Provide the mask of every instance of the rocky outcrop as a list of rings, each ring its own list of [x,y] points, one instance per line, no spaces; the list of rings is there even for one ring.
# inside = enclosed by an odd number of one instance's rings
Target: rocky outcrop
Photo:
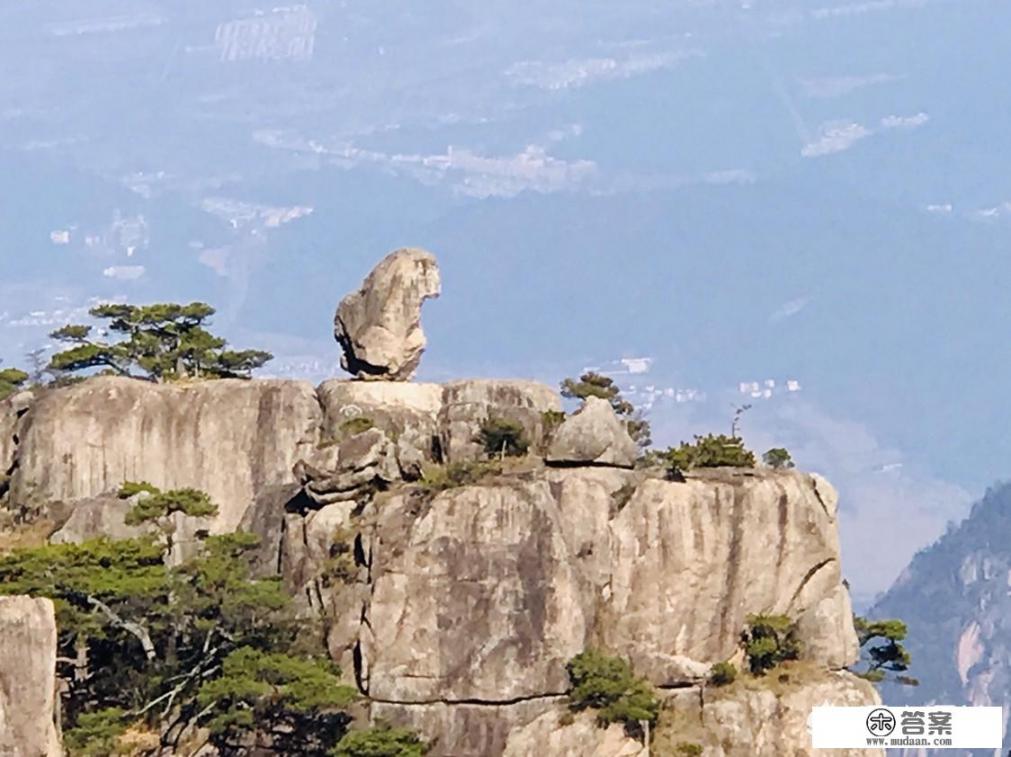
[[[6,489],[8,480],[14,469],[16,453],[20,440],[22,419],[26,414],[34,399],[34,394],[28,391],[20,392],[0,401],[0,497]]]
[[[526,757],[537,754],[559,757],[649,757],[647,750],[642,743],[627,736],[622,725],[613,723],[605,729],[598,727],[592,714],[585,713],[575,717],[565,709],[560,708],[549,710],[527,724],[510,731],[502,757]]]
[[[67,508],[67,517],[49,539],[50,543],[80,543],[87,540],[102,537],[115,540],[137,538],[149,532],[148,527],[127,525],[125,518],[134,505],[131,501],[112,495],[97,497],[76,503],[72,508]]]
[[[563,422],[553,434],[545,458],[548,463],[565,464],[583,464],[606,465],[632,468],[638,455],[638,447],[629,435],[624,424],[619,420],[609,402],[598,397],[589,397],[578,411]]]
[[[366,420],[385,432],[395,442],[397,459],[403,475],[408,478],[418,478],[425,463],[437,462],[439,455],[439,415],[442,405],[443,389],[441,385],[391,382],[363,382],[343,380],[329,380],[318,387],[319,400],[323,410],[322,437],[326,440],[343,438],[348,425],[358,419]]]
[[[0,754],[30,757],[50,757],[62,754],[55,720],[57,633],[53,603],[47,599],[36,599],[20,596],[0,597]]]
[[[687,689],[671,692],[666,704],[667,714],[661,731],[656,734],[657,753],[666,754],[679,744],[692,744],[702,747],[705,757],[780,757],[784,755],[801,755],[815,757],[883,757],[883,750],[856,749],[848,750],[824,750],[811,748],[808,720],[813,707],[825,705],[846,706],[867,706],[880,704],[880,699],[873,685],[846,672],[823,671],[801,664],[753,681],[740,682],[728,687],[707,687],[703,690]]]
[[[77,541],[95,535],[129,536],[122,519],[130,504],[109,496],[124,480],[147,480],[162,488],[193,487],[207,491],[222,509],[210,527],[221,532],[238,526],[262,536],[253,561],[257,575],[280,575],[302,611],[326,614],[330,654],[367,697],[373,718],[413,726],[438,743],[432,757],[517,754],[542,741],[561,753],[622,754],[637,744],[614,731],[589,729],[581,718],[555,732],[550,727],[569,686],[565,665],[575,654],[594,647],[620,655],[662,689],[697,693],[712,663],[740,656],[740,635],[750,613],[783,613],[795,620],[805,663],[823,671],[843,668],[857,656],[849,599],[840,577],[835,493],[825,480],[791,471],[725,469],[691,474],[678,483],[629,467],[636,447],[607,403],[590,402],[547,438],[561,399],[545,385],[525,381],[467,380],[439,386],[384,382],[328,381],[317,389],[284,381],[219,381],[170,387],[123,379],[99,378],[44,394],[19,419],[12,497],[64,503],[54,541]],[[478,482],[436,491],[430,478],[417,482],[424,466],[472,461],[486,456],[477,434],[489,418],[519,423],[535,456],[491,469]],[[713,727],[733,739],[805,702],[744,692]],[[787,743],[766,734],[762,755]],[[841,678],[826,686],[849,692],[851,684]],[[780,724],[800,739],[793,720]]]
[[[561,412],[560,397],[548,386],[534,381],[483,379],[450,382],[444,385],[439,421],[442,456],[446,462],[459,462],[479,459],[486,453],[477,439],[483,423],[492,418],[517,422],[522,426],[527,440],[535,450],[542,448],[546,440],[545,412]]]
[[[374,702],[370,705],[372,721],[393,722],[427,735],[428,740],[434,741],[433,749],[425,755],[498,757],[502,755],[512,730],[536,719],[548,709],[555,710],[562,705],[562,697],[547,697],[516,702],[489,704],[477,702],[435,702],[405,706]],[[538,750],[528,754],[555,757],[550,752]]]
[[[363,503],[378,490],[399,479],[400,473],[393,444],[381,429],[372,428],[351,436],[340,444],[330,446],[318,451],[314,458],[321,467],[300,460],[296,465],[294,471],[296,478],[303,485],[306,495],[320,506],[343,502]]]
[[[710,664],[728,658],[735,649],[748,614],[756,613],[785,614],[802,621],[799,627],[818,637],[802,636],[806,658],[836,668],[856,662],[858,648],[845,591],[841,589],[838,540],[833,499],[817,493],[828,485],[802,474],[756,471],[744,473],[720,472],[689,478],[684,484],[647,479],[609,525],[611,574],[601,627],[603,644],[630,658],[638,669],[649,670],[660,684],[674,655]],[[804,617],[819,612],[822,623],[803,624]],[[824,626],[841,632],[821,633]]]
[[[450,735],[446,707],[501,708],[497,716],[503,722],[516,702],[546,701],[567,691],[566,661],[593,645],[626,657],[656,684],[667,687],[697,684],[713,663],[735,656],[749,613],[783,613],[797,620],[805,660],[820,668],[836,668],[855,661],[856,647],[848,601],[839,576],[834,501],[826,483],[794,472],[721,472],[675,484],[617,468],[583,467],[498,477],[429,497],[404,491],[366,509],[360,531],[367,592],[362,590],[356,655],[358,683],[392,720],[421,724],[426,735],[439,737],[439,754],[470,755],[499,754],[506,746],[500,734],[472,750]],[[521,727],[530,721],[511,720],[511,727]],[[626,503],[619,493],[634,489]],[[467,744],[480,739],[468,732]]]
[[[442,700],[500,702],[567,691],[565,662],[586,646],[594,619],[587,613],[592,587],[581,577],[577,558],[567,542],[558,507],[547,481],[505,483],[461,488],[441,494],[419,512],[418,503],[411,496],[401,496],[384,503],[378,514],[372,558],[372,593],[367,612],[369,629],[361,638],[363,674],[371,697],[384,701],[418,703]],[[606,491],[600,499],[585,506],[606,508]]]
[[[269,485],[294,481],[292,467],[296,461],[309,456],[316,446],[321,413],[313,388],[303,382],[222,380],[180,385],[162,385],[124,378],[98,377],[67,388],[46,391],[23,419],[11,494],[15,502],[77,501],[114,491],[126,480],[146,480],[163,489],[191,487],[207,491],[220,510],[209,526],[216,532],[233,531],[258,491]]]
[[[344,353],[341,360],[342,367],[360,379],[373,380],[406,381],[413,378],[427,342],[420,323],[421,306],[425,300],[439,296],[441,289],[439,269],[435,257],[424,250],[408,248],[395,251],[380,262],[364,281],[360,290],[347,296],[341,301],[335,317],[334,334]]]
[[[122,499],[115,495],[102,496],[76,503],[69,507],[60,508],[64,517],[58,528],[49,538],[49,543],[81,543],[88,540],[104,537],[115,540],[136,538],[147,535],[163,540],[167,548],[165,560],[169,566],[178,566],[196,554],[202,540],[208,532],[209,519],[188,516],[180,512],[139,525],[127,525],[126,516],[140,500],[149,496],[145,491],[126,499]]]
[[[250,560],[257,577],[279,577],[306,623],[325,617],[327,651],[361,692],[371,720],[412,727],[434,745],[430,757],[556,756],[643,757],[651,750],[616,726],[598,728],[593,714],[567,712],[568,661],[590,648],[623,657],[666,698],[654,735],[653,754],[680,753],[679,744],[702,748],[707,757],[810,754],[805,722],[813,704],[871,704],[879,701],[870,685],[839,670],[857,659],[849,596],[840,576],[835,493],[825,480],[791,471],[725,469],[689,474],[674,482],[634,467],[639,449],[608,401],[592,397],[560,424],[561,399],[550,387],[531,381],[484,379],[410,385],[426,345],[420,319],[423,302],[441,293],[436,258],[421,249],[401,249],[387,256],[338,307],[333,326],[345,369],[359,380],[326,381],[317,389],[298,381],[224,380],[162,384],[105,376],[0,402],[0,495],[22,521],[34,516],[54,543],[154,534],[172,543],[168,563],[180,564],[210,532],[251,531],[261,539]],[[50,601],[0,598],[0,752],[35,757],[59,752],[54,721],[56,630]],[[750,614],[784,614],[794,622],[802,657],[759,680],[747,675],[718,690],[706,683],[714,662],[744,662],[741,635]],[[162,489],[192,488],[205,491],[220,510],[211,520],[174,515],[136,529],[125,524],[133,502],[115,496],[124,481],[147,481]],[[961,638],[958,670],[964,683],[986,659],[990,628],[981,621]],[[526,448],[525,459],[505,459]]]
[[[489,416],[520,420],[533,444],[544,444],[543,412],[560,408],[559,399],[548,386],[521,380],[469,380],[440,385],[327,381],[316,391],[303,382],[266,380],[224,380],[166,385],[115,377],[96,377],[76,385],[42,392],[31,409],[8,400],[0,408],[0,425],[10,477],[11,500],[19,505],[77,504],[113,493],[126,480],[147,480],[162,489],[193,487],[207,492],[220,510],[208,527],[216,533],[235,529],[256,497],[272,486],[306,482],[320,504],[356,496],[361,490],[359,478],[417,479],[427,463],[476,459],[485,453],[474,439]],[[357,454],[348,449],[337,464],[339,448],[357,433],[347,423],[358,420],[386,434],[380,459],[351,464]],[[295,462],[308,464],[295,475]],[[347,462],[351,470],[337,470]]]

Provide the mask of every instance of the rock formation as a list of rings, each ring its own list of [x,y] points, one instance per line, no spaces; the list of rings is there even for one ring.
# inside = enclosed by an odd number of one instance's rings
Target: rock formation
[[[520,424],[534,449],[544,445],[546,430],[544,415],[549,411],[561,411],[561,400],[553,390],[542,384],[530,381],[485,379],[456,381],[444,385],[439,418],[441,452],[447,462],[458,462],[476,460],[484,455],[484,449],[476,438],[483,422],[493,418],[514,421]]]
[[[222,380],[185,385],[164,385],[114,377],[97,377],[67,388],[44,391],[22,420],[10,496],[18,503],[78,502],[117,490],[124,481],[146,480],[162,489],[193,487],[206,491],[220,510],[209,526],[215,533],[234,530],[258,490],[270,484],[294,482],[292,467],[297,460],[307,458],[317,445],[321,411],[313,387],[303,382]]]
[[[864,706],[880,702],[872,684],[849,673],[813,669],[797,666],[781,680],[782,675],[774,672],[772,681],[740,681],[728,687],[707,687],[701,691],[688,689],[672,692],[667,704],[671,712],[665,725],[657,735],[657,753],[664,754],[663,747],[685,742],[703,746],[706,757],[751,757],[755,755],[797,755],[825,757],[880,757],[883,751],[863,749],[815,750],[810,747],[807,719],[813,707],[825,705],[846,706]]]
[[[598,728],[591,714],[585,713],[573,720],[564,707],[558,707],[547,711],[527,724],[516,729],[509,734],[502,757],[526,757],[537,754],[548,755],[555,757],[648,757],[646,749],[642,743],[627,736],[621,724],[612,724],[605,729]]]
[[[607,465],[632,468],[638,455],[638,447],[629,435],[624,424],[619,420],[609,402],[598,397],[588,397],[580,410],[566,419],[554,433],[545,460],[550,463]]]
[[[406,381],[413,377],[427,343],[420,323],[421,306],[426,299],[439,297],[441,284],[437,262],[432,254],[416,248],[406,248],[393,252],[377,265],[364,281],[360,290],[345,297],[338,307],[334,324],[334,334],[344,353],[341,360],[342,367],[360,379],[369,380]]]
[[[813,696],[873,703],[874,691],[839,671],[857,657],[849,599],[840,577],[835,492],[823,479],[795,472],[720,470],[690,474],[683,483],[628,468],[635,447],[608,405],[591,401],[548,437],[547,413],[561,410],[558,394],[534,382],[476,380],[437,385],[328,381],[317,390],[295,381],[219,381],[180,387],[100,377],[69,388],[43,391],[29,410],[6,424],[14,428],[12,502],[59,500],[64,515],[54,540],[76,540],[101,533],[125,535],[120,519],[127,505],[110,495],[124,480],[147,480],[165,489],[188,486],[208,491],[223,509],[212,525],[221,531],[241,526],[263,537],[257,563],[261,575],[278,574],[307,610],[329,617],[329,651],[369,699],[373,717],[415,727],[439,743],[433,757],[516,754],[545,739],[564,753],[635,754],[636,743],[578,721],[556,732],[548,726],[564,705],[567,660],[593,646],[625,657],[656,685],[696,703],[710,665],[739,654],[739,638],[749,613],[784,613],[796,621],[805,662],[823,675],[787,694],[739,690],[718,706],[706,700],[701,717],[714,732],[746,743],[752,728],[761,755],[805,742],[802,722]],[[475,460],[484,453],[475,436],[491,417],[519,422],[534,449],[561,467],[545,467],[537,460],[468,485],[435,492],[413,483],[425,466]],[[356,574],[339,581],[321,580],[336,537],[352,544]],[[772,722],[779,722],[790,736],[773,736]]]
[[[114,495],[124,481],[148,481],[162,489],[191,487],[207,492],[220,510],[206,525],[211,532],[245,529],[262,537],[253,561],[257,576],[279,576],[301,611],[326,618],[328,651],[365,698],[371,719],[412,727],[435,744],[431,757],[490,757],[534,754],[642,757],[643,746],[617,726],[598,728],[591,713],[567,713],[568,660],[592,647],[627,659],[667,699],[655,740],[657,754],[676,737],[705,749],[706,756],[809,754],[805,721],[814,703],[874,704],[879,701],[873,687],[842,670],[858,658],[850,601],[840,576],[835,493],[824,479],[792,471],[721,469],[686,474],[682,481],[668,481],[660,471],[636,469],[637,446],[607,401],[593,398],[556,428],[562,401],[551,388],[534,382],[484,379],[409,385],[426,342],[419,321],[422,302],[440,291],[435,258],[421,250],[402,250],[388,256],[338,309],[335,333],[345,352],[343,365],[363,381],[327,381],[317,389],[296,381],[217,381],[169,386],[107,376],[0,402],[0,461],[7,504],[19,512],[43,512],[54,525],[54,543],[139,534],[122,522],[132,503]],[[0,602],[0,753],[8,742],[34,756],[54,748],[52,683],[55,649],[51,604],[16,598]],[[713,663],[742,659],[741,635],[750,614],[783,614],[793,620],[802,656],[788,671],[715,689],[705,683]],[[489,421],[507,421],[526,438],[526,459],[473,465],[488,456],[479,435]],[[203,524],[176,512],[174,563],[183,560]]]
[[[873,688],[848,674],[832,672],[855,662],[857,650],[849,600],[839,574],[834,492],[822,479],[793,472],[719,471],[673,483],[618,468],[591,466],[500,476],[425,498],[410,488],[368,505],[359,517],[342,510],[329,521],[353,532],[362,570],[356,583],[317,603],[339,614],[329,636],[331,654],[350,670],[373,704],[373,716],[410,725],[439,740],[437,755],[493,755],[521,748],[545,726],[531,724],[558,706],[568,685],[564,663],[589,646],[601,646],[627,658],[659,687],[698,693],[711,664],[737,655],[740,634],[750,613],[783,613],[796,620],[806,669],[817,672],[811,688],[798,684],[788,696],[741,688],[712,726],[747,743],[744,728],[766,729],[757,754],[778,755],[784,743],[804,744],[806,708],[813,700],[876,703]],[[313,533],[326,534],[310,520],[289,523],[285,532],[300,534],[281,546],[281,565],[296,566],[303,594],[320,597],[319,588],[313,589]],[[584,750],[586,735],[559,734],[566,749]],[[789,735],[773,737],[774,718],[780,718]]]
[[[362,502],[370,498],[374,491],[399,479],[400,473],[393,445],[382,429],[371,428],[361,433],[355,434],[338,445],[324,448],[315,458],[329,458],[321,463],[324,467],[320,468],[304,461],[297,462],[294,471],[309,498],[320,506],[342,502]]]
[[[27,413],[34,398],[33,393],[25,391],[16,394],[4,400],[0,400],[0,497],[6,491],[10,477],[14,473],[15,454],[20,438],[22,419]]]
[[[55,757],[62,754],[55,720],[56,706],[56,677],[57,631],[53,604],[50,600],[16,596],[0,597],[0,755],[32,757]]]
[[[409,478],[418,478],[424,464],[434,462],[439,453],[439,414],[442,406],[443,388],[437,384],[386,382],[364,382],[341,380],[329,380],[320,385],[318,395],[323,412],[322,435],[324,439],[337,439],[342,435],[347,424],[358,419],[367,420],[395,440],[396,456],[403,475]]]

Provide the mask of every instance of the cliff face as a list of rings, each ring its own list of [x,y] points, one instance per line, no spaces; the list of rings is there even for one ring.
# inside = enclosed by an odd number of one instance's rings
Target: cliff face
[[[1006,722],[1011,709],[1011,593],[1011,484],[1004,484],[989,490],[984,498],[973,507],[969,517],[929,547],[917,554],[902,575],[870,612],[871,617],[900,617],[908,623],[908,645],[913,661],[912,673],[921,681],[915,689],[893,686],[886,692],[889,703],[927,703],[1005,707],[1005,748],[1011,743],[1011,730]]]
[[[20,437],[22,421],[33,401],[33,395],[28,392],[22,392],[4,400],[0,400],[0,495],[4,491],[14,470],[16,452]]]
[[[857,660],[848,595],[840,584],[833,494],[826,482],[802,474],[769,472],[745,474],[743,471],[674,483],[608,468],[539,469],[444,492],[429,499],[413,491],[378,500],[357,518],[346,519],[364,548],[354,626],[331,638],[333,652],[356,666],[358,682],[375,703],[376,714],[413,725],[440,738],[440,755],[498,755],[505,748],[512,730],[549,708],[569,686],[564,663],[588,647],[606,648],[633,661],[635,668],[663,688],[687,687],[697,693],[711,664],[735,656],[748,613],[784,613],[798,620],[805,659],[822,670],[838,669]],[[805,720],[812,704],[840,700],[873,703],[874,690],[846,673],[785,699],[766,692],[736,702],[748,715],[742,720],[767,734],[751,754],[782,754],[782,744],[805,742]],[[743,715],[704,708],[714,728],[723,720],[742,746],[750,742],[741,723]],[[772,737],[778,717],[792,719],[785,733]],[[334,604],[345,611],[350,594]]]
[[[775,612],[802,618],[827,604],[835,621],[847,619],[850,607],[839,587],[834,521],[816,497],[812,479],[791,473],[679,484],[651,479],[636,482],[636,474],[612,469],[547,470],[444,492],[427,503],[410,494],[396,496],[366,511],[375,521],[363,534],[371,547],[369,602],[362,610],[369,633],[362,635],[362,661],[370,695],[379,700],[418,704],[434,700],[499,702],[564,693],[567,687],[564,662],[589,646],[602,646],[628,658],[659,685],[679,684],[734,654],[748,613]],[[817,663],[840,668],[856,659],[856,641],[851,634],[838,635],[817,627],[803,641]],[[634,487],[630,500],[618,511],[617,492]]]
[[[292,465],[316,444],[321,412],[312,386],[301,382],[223,380],[183,386],[170,386],[103,376],[63,389],[44,392],[25,416],[16,453],[17,467],[10,482],[14,502],[73,502],[116,490],[124,481],[146,480],[161,488],[195,487],[206,491],[218,505],[220,511],[211,527],[218,532],[234,530],[257,490],[271,484],[293,481]]]
[[[668,695],[670,716],[706,726],[693,737],[711,756],[746,753],[728,744],[752,745],[748,755],[807,754],[805,721],[811,706],[832,701],[869,704],[878,701],[872,688],[839,670],[857,658],[848,594],[840,582],[835,491],[816,475],[758,470],[720,470],[675,483],[651,473],[573,458],[571,443],[563,467],[547,467],[540,456],[548,446],[544,412],[561,408],[551,389],[531,382],[468,381],[439,385],[331,381],[316,390],[295,381],[214,382],[174,388],[105,377],[43,394],[18,421],[10,501],[87,507],[75,528],[102,532],[117,515],[102,508],[103,497],[126,480],[147,480],[163,488],[188,486],[206,490],[222,509],[213,526],[219,532],[241,526],[263,537],[257,566],[261,573],[279,573],[306,609],[327,614],[330,652],[370,700],[372,717],[414,726],[437,743],[434,755],[526,754],[531,744],[557,743],[555,754],[638,754],[638,743],[578,721],[567,727],[556,722],[568,685],[565,662],[591,646],[626,657]],[[740,656],[740,634],[750,613],[784,613],[796,621],[806,669],[818,672],[784,690],[735,688],[715,693],[703,683],[712,663]],[[473,436],[490,416],[521,423],[537,454],[469,485],[434,492],[412,482],[425,464],[475,460],[481,451]],[[359,575],[346,583],[321,580],[337,535],[353,543]],[[356,436],[346,422],[366,418],[373,428]]]

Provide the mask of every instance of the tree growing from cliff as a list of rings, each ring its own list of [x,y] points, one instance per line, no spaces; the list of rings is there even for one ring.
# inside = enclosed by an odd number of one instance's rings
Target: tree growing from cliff
[[[572,687],[569,693],[570,707],[576,711],[591,708],[596,710],[598,723],[603,726],[616,722],[623,723],[628,733],[641,736],[641,723],[655,724],[659,716],[660,704],[652,687],[646,679],[637,677],[627,661],[589,649],[575,657],[566,665]]]
[[[904,674],[911,665],[911,656],[903,643],[907,635],[907,627],[903,621],[896,619],[871,621],[859,616],[854,616],[854,625],[861,648],[866,651],[868,667],[858,675],[875,683],[883,681],[892,673],[891,680],[906,685],[918,685],[917,679]]]
[[[278,754],[323,756],[339,739],[349,718],[344,711],[356,692],[341,684],[322,647],[306,646],[305,633],[312,625],[311,618],[296,619],[279,581],[251,577],[248,556],[259,540],[246,533],[207,537],[198,555],[174,569],[165,566],[165,546],[150,538],[113,541],[105,539],[19,550],[0,558],[0,593],[50,597],[56,604],[58,626],[58,672],[65,685],[63,720],[68,741],[79,754],[110,754],[109,747],[129,729],[139,727],[159,733],[163,745],[171,749],[189,726],[203,724],[222,747],[239,743],[268,745]]]
[[[629,401],[623,398],[619,388],[611,378],[589,370],[577,379],[567,378],[561,382],[561,395],[566,398],[584,400],[590,397],[597,397],[608,401],[616,414],[624,421],[629,434],[642,450],[652,445],[650,425]]]
[[[328,660],[308,658],[244,646],[229,653],[222,662],[222,674],[202,685],[197,693],[197,702],[201,709],[201,720],[209,729],[211,743],[224,753],[255,747],[267,747],[276,754],[324,754],[342,737],[351,718],[345,709],[357,699],[357,690],[340,682],[340,670]]]
[[[176,538],[177,521],[173,517],[176,513],[195,518],[208,518],[217,515],[219,509],[205,492],[190,488],[163,491],[147,482],[124,482],[118,493],[119,498],[124,499],[136,497],[136,502],[124,516],[124,523],[129,526],[154,525],[162,535],[166,552],[173,554],[177,543]]]
[[[0,369],[0,402],[20,390],[29,379],[29,375],[23,371],[12,368]]]
[[[669,477],[677,479],[683,473],[696,468],[735,467],[753,468],[756,464],[755,454],[746,448],[741,437],[709,434],[705,436],[696,436],[693,443],[681,442],[679,446],[669,448],[659,455],[667,467]]]
[[[795,624],[786,615],[750,615],[747,619],[747,628],[743,635],[743,639],[750,670],[753,675],[760,676],[785,661],[798,659],[800,651],[800,646],[796,636]]]
[[[108,322],[98,336],[110,336],[110,340],[96,338],[91,325],[67,325],[51,333],[52,338],[69,345],[67,349],[53,355],[47,370],[59,375],[97,369],[117,375],[146,378],[157,381],[187,378],[249,378],[251,372],[273,358],[269,353],[257,350],[229,350],[225,340],[210,333],[206,327],[215,310],[207,304],[195,302],[188,304],[158,304],[143,306],[120,304],[104,304],[89,310],[91,317]]]
[[[762,459],[764,464],[769,467],[776,470],[782,470],[794,468],[794,463],[788,450],[784,448],[771,448],[763,454]]]

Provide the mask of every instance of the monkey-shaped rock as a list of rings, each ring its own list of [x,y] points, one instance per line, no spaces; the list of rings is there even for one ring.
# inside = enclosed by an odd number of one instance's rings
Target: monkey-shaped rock
[[[363,380],[409,381],[413,378],[426,345],[426,339],[420,324],[421,306],[426,299],[438,297],[441,291],[440,273],[436,259],[431,253],[417,248],[404,248],[391,253],[378,264],[364,281],[359,291],[347,295],[341,302],[336,313],[334,334],[344,353],[340,362],[343,368]]]

